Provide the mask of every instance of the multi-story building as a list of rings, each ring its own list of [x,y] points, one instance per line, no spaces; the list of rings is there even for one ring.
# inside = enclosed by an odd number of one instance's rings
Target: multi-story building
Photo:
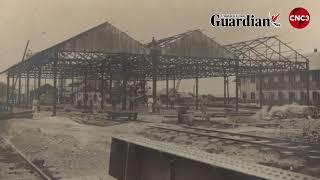
[[[301,104],[306,104],[307,100],[307,75],[306,71],[295,72],[291,71],[292,72],[274,73],[268,73],[260,75],[245,76],[240,78],[240,90],[241,98],[242,102],[260,103],[260,88],[262,88],[261,100],[263,104],[278,104],[278,105],[291,103],[295,102]],[[305,55],[307,56],[310,62],[309,81],[309,99],[312,105],[320,105],[320,53],[315,49],[313,53]]]

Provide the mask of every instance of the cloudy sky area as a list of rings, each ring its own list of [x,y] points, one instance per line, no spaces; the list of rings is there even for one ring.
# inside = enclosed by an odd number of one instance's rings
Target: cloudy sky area
[[[143,42],[149,42],[153,36],[159,39],[189,30],[201,28],[208,35],[223,44],[251,39],[263,36],[274,35],[279,35],[281,39],[287,42],[292,42],[289,44],[303,53],[312,52],[314,48],[320,49],[320,37],[319,33],[320,27],[320,0],[310,0],[306,1],[300,0],[261,0],[257,1],[249,0],[196,0],[134,0],[30,0],[26,1],[20,0],[0,0],[0,69],[1,71],[21,60],[23,50],[28,39],[31,41],[30,48],[35,52],[39,51],[103,22],[108,21],[137,40]],[[218,13],[232,13],[255,14],[262,17],[268,15],[269,11],[275,14],[280,12],[280,20],[282,27],[277,29],[273,28],[215,28],[210,26],[210,15]],[[305,7],[309,12],[311,16],[311,21],[309,26],[302,30],[297,30],[291,27],[288,21],[288,15],[291,10],[297,7]],[[221,95],[222,84],[217,80],[200,80],[201,89],[199,93],[211,93],[216,92]],[[193,81],[184,81],[181,86],[183,90],[192,91]]]

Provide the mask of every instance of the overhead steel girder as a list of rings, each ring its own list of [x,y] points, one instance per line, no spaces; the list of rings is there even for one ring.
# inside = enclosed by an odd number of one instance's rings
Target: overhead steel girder
[[[276,60],[298,61],[305,62],[309,60],[304,56],[291,47],[286,43],[285,43],[276,37],[278,36],[271,36],[267,37],[264,37],[251,40],[247,41],[239,42],[226,45],[224,47],[230,51],[239,58],[246,58],[252,60],[271,60],[269,61]]]
[[[158,79],[163,79],[167,76],[171,79],[175,78],[182,79],[186,79],[198,77],[200,78],[217,77],[222,77],[226,74],[230,76],[234,76],[237,68],[239,73],[240,74],[255,74],[261,69],[265,72],[281,72],[290,70],[307,70],[307,62],[291,61],[283,59],[279,60],[263,59],[256,60],[251,58],[242,58],[238,59],[203,57],[192,57],[176,56],[160,55],[157,64],[157,73]],[[83,78],[85,71],[93,77],[101,77],[102,70],[106,74],[115,74],[125,72],[122,70],[126,69],[126,73],[133,76],[142,76],[148,79],[152,77],[153,71],[151,57],[151,55],[139,54],[113,53],[89,52],[71,52],[63,51],[57,53],[58,62],[57,64],[58,72],[62,74],[66,78],[71,78],[72,75],[75,78]],[[53,78],[53,56],[43,58],[50,58],[49,60],[45,60],[43,64],[33,64],[29,61],[21,63],[10,69],[9,74],[16,74],[20,73],[24,78],[29,71],[29,77],[36,76],[36,72],[41,68],[43,78]],[[103,63],[105,63],[104,69],[101,69]],[[251,44],[259,44],[259,42],[257,41]],[[232,45],[233,49],[239,49]],[[237,61],[239,61],[239,66],[237,66]]]

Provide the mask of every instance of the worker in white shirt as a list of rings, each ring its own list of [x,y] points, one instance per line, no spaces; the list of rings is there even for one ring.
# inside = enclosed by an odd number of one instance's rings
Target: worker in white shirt
[[[154,102],[152,97],[150,96],[149,95],[147,102],[149,112],[152,113],[153,112],[153,108]]]

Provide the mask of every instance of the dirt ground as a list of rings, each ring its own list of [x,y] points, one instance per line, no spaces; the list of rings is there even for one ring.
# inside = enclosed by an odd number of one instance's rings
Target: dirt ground
[[[137,124],[129,123],[106,127],[102,127],[80,124],[72,120],[65,115],[60,115],[56,117],[51,117],[49,113],[42,113],[33,119],[13,119],[5,121],[0,121],[1,130],[1,134],[5,136],[32,161],[43,162],[43,166],[49,170],[56,179],[79,180],[113,180],[113,178],[108,175],[109,152],[112,134],[123,133],[134,133],[140,129]]]
[[[55,179],[78,180],[114,180],[108,174],[109,155],[111,140],[111,136],[117,134],[138,134],[154,139],[192,146],[203,150],[209,152],[228,155],[228,156],[265,164],[286,169],[301,169],[304,161],[298,157],[294,157],[283,159],[279,153],[266,151],[248,147],[237,147],[231,144],[227,145],[217,142],[213,139],[211,143],[206,139],[202,139],[198,137],[194,137],[177,136],[173,134],[165,134],[147,129],[148,122],[158,123],[165,122],[169,124],[176,125],[176,120],[159,115],[152,115],[145,113],[138,117],[139,122],[124,122],[118,123],[107,122],[96,124],[98,121],[91,117],[85,114],[61,113],[56,117],[51,117],[51,112],[42,112],[31,119],[13,119],[4,121],[0,121],[0,133],[6,137],[31,160],[48,170]],[[295,129],[297,122],[285,121],[267,121],[270,123],[279,123],[285,125],[285,127],[268,128],[254,127],[254,124],[262,121],[257,122],[249,119],[247,118],[214,118],[209,122],[196,121],[194,125],[201,127],[224,128],[225,131],[237,132],[270,137],[275,137],[292,139],[300,136],[302,132]],[[225,124],[238,124],[235,126],[225,126]],[[83,119],[90,123],[82,123]]]

